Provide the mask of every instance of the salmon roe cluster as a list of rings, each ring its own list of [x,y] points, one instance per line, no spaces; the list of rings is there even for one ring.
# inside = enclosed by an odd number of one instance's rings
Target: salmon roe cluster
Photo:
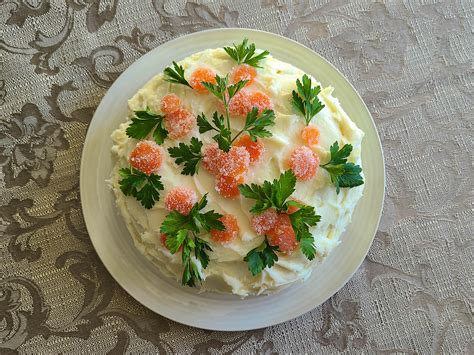
[[[279,214],[275,209],[271,208],[253,217],[251,222],[254,230],[258,235],[266,235],[268,243],[272,246],[277,246],[280,251],[288,253],[294,250],[297,246],[296,236],[289,217],[288,214],[282,213]]]
[[[234,146],[240,147],[244,147],[247,151],[249,153],[250,161],[250,165],[254,165],[259,161],[263,154],[265,149],[263,143],[259,140],[258,140],[254,142],[249,135],[242,135],[234,144]]]
[[[270,208],[260,214],[253,216],[251,222],[253,228],[255,232],[259,235],[265,235],[269,231],[270,231],[277,221],[278,215],[276,209]]]
[[[168,132],[169,137],[173,139],[177,139],[181,138],[185,136],[195,127],[197,122],[194,114],[187,110],[182,108],[178,108],[177,110],[167,114],[164,119],[165,127]]]
[[[241,64],[239,65],[234,67],[232,70],[230,78],[231,78],[231,83],[234,84],[240,81],[244,80],[248,80],[248,81],[245,86],[247,86],[251,85],[254,81],[257,74],[256,69],[253,67],[247,64]]]
[[[291,169],[295,175],[297,179],[304,181],[308,180],[314,177],[319,166],[319,158],[311,149],[306,146],[302,146],[296,148],[291,155],[289,164]]]
[[[204,68],[198,68],[194,70],[190,77],[189,83],[192,87],[195,90],[199,93],[204,94],[208,92],[207,88],[201,82],[206,82],[216,84],[216,78],[215,80],[216,73],[211,69],[202,67]]]
[[[130,155],[129,160],[132,167],[139,170],[147,175],[157,172],[161,166],[163,161],[163,153],[161,148],[153,141],[146,140],[138,142],[136,146]]]
[[[232,115],[237,116],[244,116],[248,114],[253,108],[253,107],[257,107],[260,114],[266,109],[273,109],[273,104],[269,96],[263,92],[257,91],[253,92],[249,92],[245,90],[241,90],[229,101],[229,111]]]
[[[278,215],[278,217],[273,228],[266,232],[267,240],[270,246],[277,246],[281,252],[288,253],[292,251],[297,247],[297,243],[296,236],[289,217],[287,214],[282,213]]]
[[[250,164],[250,155],[244,147],[240,147],[235,146],[230,149],[229,152],[225,152],[218,148],[218,144],[212,144],[204,149],[202,163],[204,168],[210,173],[216,177],[215,186],[216,190],[225,198],[236,198],[240,193],[237,186],[241,184],[245,181],[243,175],[247,170]]]
[[[174,188],[169,192],[165,198],[165,208],[169,211],[176,211],[184,215],[188,215],[190,212],[193,206],[197,201],[197,197],[195,192],[191,189],[187,187],[181,186]]]
[[[244,183],[244,179],[243,175],[237,176],[236,177],[232,176],[225,176],[221,175],[216,177],[216,183],[215,188],[218,193],[225,198],[232,199],[237,197],[241,194],[237,186]]]
[[[176,111],[181,108],[181,100],[177,95],[172,93],[173,94],[168,94],[163,97],[161,101],[160,108],[161,111],[165,114],[170,114]]]
[[[227,243],[232,241],[238,236],[239,232],[239,228],[237,219],[233,215],[227,214],[219,219],[224,225],[225,229],[221,231],[217,230],[212,230],[210,232],[212,240],[222,243]]]
[[[314,145],[319,143],[320,134],[319,129],[313,126],[307,126],[302,130],[301,135],[301,137],[305,144],[309,146]]]

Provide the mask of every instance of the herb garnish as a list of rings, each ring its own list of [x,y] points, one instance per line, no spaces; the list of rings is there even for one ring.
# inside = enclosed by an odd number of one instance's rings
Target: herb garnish
[[[331,182],[336,186],[336,193],[340,193],[340,188],[348,187],[349,188],[362,185],[364,182],[363,178],[360,174],[362,171],[361,167],[352,163],[348,163],[347,159],[351,153],[353,148],[351,144],[345,144],[340,150],[337,140],[330,148],[330,154],[331,156],[330,161],[320,167],[324,168],[330,175]]]
[[[314,238],[308,228],[315,226],[320,221],[321,217],[316,214],[314,207],[302,204],[289,198],[295,190],[296,182],[296,177],[292,171],[288,170],[280,175],[279,179],[276,179],[272,182],[266,181],[261,185],[254,184],[248,185],[244,184],[239,186],[240,193],[247,198],[256,200],[255,205],[251,208],[250,212],[259,214],[269,208],[275,208],[278,212],[283,213],[288,211],[289,206],[294,206],[299,207],[297,211],[289,215],[293,229],[295,233],[297,241],[299,241],[301,250],[308,259],[312,260],[315,255]],[[269,246],[266,239],[263,244],[249,252],[244,260],[248,263],[249,269],[254,275],[261,271],[261,265],[271,267],[276,259],[272,256],[277,248]]]
[[[317,95],[321,92],[321,87],[318,85],[312,88],[311,78],[305,74],[304,74],[302,78],[302,83],[298,78],[296,82],[297,91],[293,90],[292,93],[292,102],[294,107],[304,116],[306,125],[310,125],[309,124],[313,117],[325,107],[325,105],[321,103]]]
[[[278,251],[278,247],[274,246],[270,246],[265,239],[260,246],[249,251],[243,260],[247,262],[249,271],[255,276],[256,275],[263,271],[266,267],[271,268],[274,264],[275,261],[278,261],[278,256],[274,251]]]
[[[222,77],[216,74],[216,84],[204,82],[202,84],[223,103],[225,110],[225,115],[214,112],[211,122],[203,112],[197,118],[197,122],[200,134],[210,131],[215,131],[218,133],[212,137],[217,142],[220,149],[226,152],[230,150],[232,144],[242,133],[247,132],[253,141],[256,141],[258,137],[264,138],[271,137],[271,133],[266,127],[274,125],[275,115],[273,110],[266,109],[260,114],[255,106],[247,115],[244,128],[232,137],[229,113],[229,102],[245,85],[247,81],[240,81],[233,85],[229,85],[228,76]],[[175,162],[178,164],[186,164],[181,174],[188,175],[194,175],[198,169],[198,164],[202,157],[200,150],[203,144],[196,138],[192,138],[190,146],[180,142],[179,147],[167,149],[172,157],[176,158]]]
[[[160,232],[166,236],[166,245],[172,254],[176,254],[182,246],[182,263],[184,267],[182,278],[182,284],[193,287],[202,280],[196,260],[201,264],[201,267],[205,269],[208,265],[209,259],[207,252],[212,250],[209,244],[203,239],[198,236],[200,233],[207,232],[211,230],[225,230],[223,223],[218,219],[223,216],[217,213],[212,210],[207,212],[201,212],[207,206],[207,195],[204,195],[200,201],[195,204],[188,215],[184,215],[176,211],[170,212],[165,218],[160,228]],[[193,251],[195,258],[192,258]]]
[[[156,174],[148,175],[131,167],[129,168],[120,168],[119,173],[122,178],[119,182],[120,188],[124,195],[135,197],[145,208],[150,209],[160,197],[159,191],[164,189],[160,176]]]
[[[198,168],[198,163],[202,158],[201,149],[203,145],[201,141],[194,137],[192,137],[189,145],[182,143],[178,143],[180,144],[176,147],[167,148],[171,157],[175,159],[176,164],[185,164],[181,174],[186,175],[193,175],[197,172]]]
[[[256,55],[255,54],[256,47],[254,43],[248,44],[248,39],[245,38],[242,42],[238,45],[233,44],[233,47],[224,47],[224,49],[230,57],[234,59],[238,64],[243,64],[241,63],[247,64],[254,67],[260,67],[259,64],[260,61],[269,55],[269,52],[266,50]]]
[[[164,117],[153,112],[148,107],[144,110],[134,111],[134,116],[131,120],[131,122],[127,128],[126,131],[127,136],[140,140],[146,138],[153,130],[153,138],[157,144],[162,144],[167,136],[168,132],[164,127]]]
[[[172,83],[184,85],[189,87],[192,88],[192,87],[186,79],[185,80],[184,73],[184,68],[176,63],[175,61],[172,62],[174,68],[168,67],[164,69],[165,78],[164,80]]]

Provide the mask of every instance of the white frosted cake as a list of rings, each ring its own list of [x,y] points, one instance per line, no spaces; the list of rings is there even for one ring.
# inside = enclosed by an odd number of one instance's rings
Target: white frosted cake
[[[129,116],[112,135],[114,144],[112,150],[116,163],[111,175],[111,185],[116,197],[117,206],[127,225],[136,247],[164,274],[175,278],[184,285],[197,287],[201,290],[231,293],[243,296],[272,293],[297,281],[306,281],[315,265],[323,260],[339,244],[341,235],[350,222],[352,213],[363,192],[361,165],[361,142],[364,134],[345,113],[330,87],[321,87],[317,79],[255,47],[244,40],[241,44],[230,47],[205,50],[175,63],[153,78],[129,100]]]

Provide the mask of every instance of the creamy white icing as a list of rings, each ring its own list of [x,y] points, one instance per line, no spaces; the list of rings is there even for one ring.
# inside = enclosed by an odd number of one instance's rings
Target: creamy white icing
[[[234,200],[222,198],[215,190],[214,177],[201,168],[195,176],[180,175],[181,169],[168,155],[159,171],[165,188],[161,193],[162,197],[151,210],[144,209],[135,198],[124,196],[119,187],[118,169],[129,165],[128,158],[137,141],[126,136],[125,131],[130,121],[126,120],[112,135],[114,144],[112,150],[116,163],[111,176],[111,185],[116,197],[117,206],[127,225],[137,248],[166,274],[180,280],[182,272],[180,253],[173,255],[161,244],[159,228],[167,212],[164,207],[164,195],[175,186],[186,186],[195,190],[199,197],[208,192],[209,206],[217,212],[231,214],[237,218],[241,234],[233,241],[224,245],[210,241],[213,250],[210,254],[211,261],[206,269],[200,268],[204,280],[200,289],[222,292],[230,292],[244,297],[253,294],[271,293],[299,280],[304,280],[309,277],[314,265],[324,259],[339,243],[339,237],[350,221],[355,205],[362,195],[363,187],[343,189],[338,195],[325,169],[318,169],[316,176],[308,181],[298,181],[293,196],[307,204],[314,206],[322,221],[311,230],[314,236],[317,255],[314,261],[308,261],[298,248],[289,255],[279,254],[279,259],[273,267],[256,276],[251,275],[243,258],[252,249],[261,244],[263,237],[255,234],[251,227],[249,210],[255,202],[241,197]],[[295,88],[296,79],[301,78],[304,73],[293,66],[269,56],[262,62],[255,81],[248,89],[262,91],[269,95],[274,105],[276,124],[271,129],[273,136],[264,140],[265,152],[260,162],[248,170],[245,183],[262,183],[266,180],[273,180],[288,168],[288,158],[295,147],[303,145],[300,135],[304,125],[304,119],[294,111],[291,105],[291,93]],[[336,141],[341,145],[351,143],[354,148],[349,161],[360,164],[360,152],[363,133],[351,120],[341,107],[338,100],[332,96],[333,88],[325,87],[318,96],[326,107],[310,122],[320,130],[320,143],[311,147],[323,163],[329,159],[329,146]],[[178,95],[186,107],[196,115],[202,112],[209,116],[217,109],[217,99],[210,94],[199,94],[186,87],[163,81],[163,75],[159,74],[149,81],[129,102],[130,112],[150,107],[154,112],[160,112],[160,101],[163,96],[172,92]],[[179,62],[188,74],[198,67],[209,67],[222,76],[230,72],[235,63],[222,49],[209,49],[191,56]],[[213,142],[210,134],[199,134],[197,127],[182,141],[189,141],[191,136],[197,137],[207,145]],[[236,131],[243,127],[244,118],[232,118],[232,128]],[[163,145],[165,149],[176,145],[177,141],[167,139]]]

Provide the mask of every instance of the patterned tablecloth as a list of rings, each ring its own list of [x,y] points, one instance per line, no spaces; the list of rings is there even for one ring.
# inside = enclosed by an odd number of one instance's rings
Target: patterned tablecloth
[[[296,1],[270,0],[235,1],[109,0],[78,0],[54,1],[4,0],[0,2],[0,113],[1,218],[0,225],[0,353],[162,352],[179,353],[235,352],[284,353],[380,352],[473,354],[473,155],[473,38],[474,5],[472,1]],[[366,260],[350,282],[320,308],[286,323],[257,331],[220,333],[186,327],[150,312],[130,297],[115,283],[96,256],[83,223],[78,191],[80,156],[89,121],[105,92],[123,70],[150,49],[173,38],[196,31],[219,27],[248,27],[274,32],[299,41],[323,55],[344,73],[361,94],[372,113],[383,143],[387,174],[386,200],[381,225]]]

